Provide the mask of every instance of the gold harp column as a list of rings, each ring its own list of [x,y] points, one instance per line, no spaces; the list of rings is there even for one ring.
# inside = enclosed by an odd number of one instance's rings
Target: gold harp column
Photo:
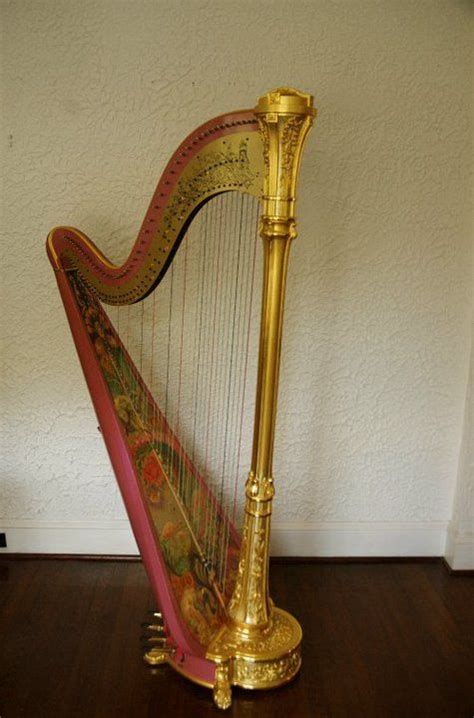
[[[269,597],[268,581],[270,527],[273,495],[272,463],[277,401],[284,300],[288,258],[291,241],[296,237],[295,214],[295,194],[303,145],[315,115],[312,96],[284,87],[260,97],[256,111],[264,148],[265,173],[262,216],[260,232],[264,247],[264,278],[252,463],[245,489],[246,498],[244,523],[238,575],[233,595],[228,606],[229,624],[215,637],[207,654],[217,662],[215,694],[215,703],[222,708],[230,706],[230,684],[250,688],[267,688],[287,682],[298,672],[301,663],[300,654],[301,628],[295,619],[286,612],[274,607]]]

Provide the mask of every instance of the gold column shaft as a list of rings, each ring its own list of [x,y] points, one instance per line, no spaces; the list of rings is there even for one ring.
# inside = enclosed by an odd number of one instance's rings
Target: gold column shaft
[[[275,422],[277,406],[278,386],[285,288],[291,237],[272,237],[264,233],[269,224],[263,224],[261,234],[264,244],[264,275],[265,279],[262,303],[262,325],[260,345],[259,376],[253,445],[252,470],[256,476],[271,476],[272,468]]]
[[[266,171],[260,232],[264,247],[263,289],[255,418],[251,471],[246,486],[246,499],[244,533],[237,585],[228,609],[229,615],[239,629],[250,632],[257,627],[267,627],[270,616],[270,601],[268,593],[268,567],[271,512],[274,493],[272,467],[278,391],[284,303],[290,243],[296,236],[294,211],[296,187],[303,145],[314,115],[311,96],[286,88],[261,97],[256,110],[263,142]]]
[[[261,229],[264,252],[264,272],[254,432],[251,469],[245,488],[246,499],[244,523],[238,573],[233,594],[228,606],[228,623],[211,642],[207,655],[217,663],[216,682],[214,696],[217,705],[223,709],[230,705],[230,686],[234,684],[250,688],[267,688],[285,683],[296,675],[301,663],[300,653],[301,629],[297,621],[283,610],[274,607],[270,599],[268,587],[271,511],[274,493],[272,466],[277,404],[284,302],[289,251],[292,241],[296,236],[294,211],[296,186],[303,145],[315,114],[312,97],[289,88],[282,88],[260,98],[256,111],[263,144],[265,171]]]
[[[268,234],[269,223],[264,221],[261,230],[264,246],[264,277],[258,375],[252,465],[246,487],[245,519],[241,557],[240,590],[234,594],[228,608],[228,614],[241,629],[247,630],[268,625],[270,612],[268,586],[268,573],[271,509],[274,492],[272,474],[272,464],[278,389],[278,384],[286,277],[291,236],[274,236]]]

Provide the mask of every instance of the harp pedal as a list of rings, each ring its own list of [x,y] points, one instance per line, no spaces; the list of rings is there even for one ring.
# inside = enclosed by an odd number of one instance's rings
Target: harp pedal
[[[153,623],[143,622],[141,625],[142,628],[151,632],[164,633],[164,628],[163,624],[157,623]]]
[[[144,659],[150,666],[156,666],[167,662],[170,657],[174,654],[175,649],[168,644],[168,640],[165,631],[161,612],[153,611],[148,612],[152,620],[141,623],[141,628],[147,632],[140,636],[140,640],[143,648],[145,648]]]
[[[146,663],[153,667],[163,664],[168,662],[169,658],[174,654],[174,650],[170,647],[166,648],[155,646],[147,651],[144,655],[144,659]]]

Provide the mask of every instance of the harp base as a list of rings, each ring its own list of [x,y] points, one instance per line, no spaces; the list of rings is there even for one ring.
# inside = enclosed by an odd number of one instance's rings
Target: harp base
[[[248,689],[268,689],[282,685],[292,680],[299,671],[301,664],[300,646],[302,637],[301,627],[295,618],[283,610],[272,607],[269,626],[252,630],[234,625],[224,626],[210,644],[206,657],[216,663],[216,678],[214,686],[214,702],[220,709],[227,709],[231,704],[231,687],[234,685]]]

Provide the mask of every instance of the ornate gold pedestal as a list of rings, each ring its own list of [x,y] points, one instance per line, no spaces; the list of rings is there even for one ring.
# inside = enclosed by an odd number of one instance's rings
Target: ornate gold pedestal
[[[302,633],[299,623],[289,613],[277,608],[272,608],[270,621],[266,628],[248,632],[231,626],[223,628],[214,639],[208,650],[207,657],[215,661],[217,665],[214,698],[217,707],[225,709],[231,705],[231,686],[234,685],[249,689],[267,689],[281,685],[291,680],[297,673],[301,665],[300,648]]]

